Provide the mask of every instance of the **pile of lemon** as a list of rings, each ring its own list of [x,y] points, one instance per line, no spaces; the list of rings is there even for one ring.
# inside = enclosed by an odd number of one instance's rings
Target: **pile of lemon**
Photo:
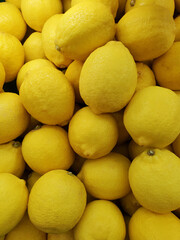
[[[180,0],[30,0],[8,0],[0,3],[0,240],[150,240],[180,240],[180,64]]]

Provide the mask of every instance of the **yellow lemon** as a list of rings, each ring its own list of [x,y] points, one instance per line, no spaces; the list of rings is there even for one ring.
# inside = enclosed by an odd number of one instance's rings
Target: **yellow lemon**
[[[137,7],[140,7],[146,5],[155,4],[163,7],[168,9],[173,17],[175,6],[174,0],[127,0],[126,5],[126,9],[125,7],[126,12],[133,9]]]
[[[180,124],[179,120],[180,116],[179,112],[180,110],[179,99],[177,95],[172,90],[165,88],[157,86],[149,86],[135,93],[135,94],[126,108],[124,114],[124,123],[127,130],[133,139],[138,145],[143,146],[148,146],[152,147],[163,148],[172,143],[178,135],[180,131]]]
[[[110,41],[105,45],[95,50],[86,60],[82,68],[79,84],[80,92],[81,96],[86,104],[96,113],[115,112],[120,110],[127,105],[133,95],[134,94],[137,82],[137,72],[135,63],[133,58],[129,51],[121,42],[115,41]]]
[[[172,144],[173,149],[175,154],[179,157],[180,157],[180,135],[178,135],[178,136]]]
[[[68,135],[70,143],[75,152],[82,157],[91,159],[95,159],[104,156],[110,152],[116,144],[118,137],[118,130],[116,121],[111,114],[105,114],[97,115],[93,113],[89,107],[84,107],[75,113],[71,120],[69,124]]]
[[[41,176],[41,175],[33,171],[34,172],[32,172],[28,175],[27,182],[27,187],[29,191],[30,192],[32,188],[35,183]]]
[[[177,12],[180,13],[180,0],[175,0],[175,7]]]
[[[173,20],[175,21],[176,29],[175,41],[180,41],[180,16],[178,16]]]
[[[21,0],[7,0],[5,1],[13,4],[16,6],[16,7],[20,9],[21,7]]]
[[[14,93],[6,92],[5,92],[0,94],[0,107],[1,105],[0,112],[1,119],[0,122],[0,144],[8,142],[16,138],[22,134],[26,129],[29,123],[30,117],[28,113],[26,111],[21,102],[19,95],[18,95]]]
[[[5,80],[5,70],[3,65],[0,61],[0,92],[2,90]]]
[[[154,213],[142,207],[141,206],[134,214],[130,220],[129,225],[129,232],[130,240],[148,240],[153,238],[151,237],[155,237],[157,239],[169,240],[169,239],[173,240],[177,240],[180,239],[180,221],[173,213],[161,214]]]
[[[28,199],[28,191],[24,180],[20,179],[14,175],[9,173],[0,173],[0,197],[1,195],[0,202],[0,211],[1,215],[0,222],[0,236],[2,236],[8,233],[9,232],[19,223],[23,216],[26,210]]]
[[[119,0],[99,0],[95,2],[100,2],[107,6],[109,8],[115,18],[116,15],[119,3]],[[71,6],[73,6],[83,1],[90,1],[88,0],[72,0],[71,2]]]
[[[84,163],[78,175],[78,176],[85,186],[87,191],[93,196],[100,199],[113,200],[123,197],[129,193],[130,189],[128,177],[128,172],[130,165],[129,159],[122,155],[118,153],[112,152],[105,156],[97,159],[87,159]]]
[[[137,91],[149,86],[155,86],[156,84],[156,82],[155,77],[153,72],[148,65],[147,65],[143,63],[138,62],[137,64],[136,62],[137,71],[138,75],[137,80],[136,92]]]
[[[21,41],[25,35],[27,27],[25,22],[20,11],[15,5],[8,2],[1,2],[0,7],[0,31],[2,32],[6,32],[13,35],[19,39]]]
[[[10,173],[16,175],[17,177],[21,177],[24,171],[25,167],[25,163],[22,155],[21,144],[20,142],[16,141],[11,141],[11,142],[4,144],[0,144],[0,173]]]
[[[175,37],[175,24],[173,18],[168,9],[154,4],[150,5],[145,5],[141,7],[134,8],[134,9],[126,13],[119,21],[117,25],[117,39],[123,43],[130,51],[136,61],[141,61],[150,60],[158,57],[166,52],[172,45],[174,41]]]
[[[160,86],[168,88],[172,90],[180,90],[180,80],[179,82],[180,76],[180,70],[179,66],[180,62],[180,42],[174,42],[171,48],[163,55],[153,61],[153,70],[155,74],[156,78],[157,81]]]
[[[69,9],[60,19],[58,23],[56,38],[55,43],[58,50],[63,54],[72,59],[81,60],[85,60],[90,53],[97,48],[103,45],[107,42],[113,39],[115,32],[115,23],[112,15],[109,9],[103,4],[99,2],[89,1],[82,1],[81,3],[77,4]]]
[[[8,82],[13,81],[16,77],[18,72],[24,63],[24,50],[22,45],[20,41],[14,36],[8,33],[0,32],[0,60],[2,63],[4,67],[5,71],[5,81]]]
[[[54,66],[49,60],[45,59],[36,59],[32,60],[24,64],[19,71],[17,77],[16,81],[17,89],[19,90],[22,83],[26,77],[30,74],[31,74],[31,72],[39,70],[40,68],[49,67],[47,66],[51,67],[55,67]]]
[[[75,60],[75,61],[72,62],[68,67],[65,73],[65,75],[70,83],[71,83],[74,89],[75,94],[75,98],[76,102],[81,103],[83,103],[83,101],[80,95],[79,88],[79,84],[80,74],[83,66],[83,62]]]
[[[28,215],[26,212],[24,216],[18,225],[11,231],[6,235],[6,240],[25,240],[23,239],[30,240],[46,240],[46,234],[43,232],[39,230],[33,225],[29,219]]]
[[[47,240],[74,240],[74,237],[73,230],[70,230],[64,233],[58,234],[48,234]]]
[[[44,1],[40,0],[21,0],[21,8],[22,14],[26,22],[30,27],[36,31],[42,31],[43,26],[46,20],[53,15],[62,12],[62,2],[59,0],[48,0]]]
[[[74,175],[70,172],[63,170],[54,170],[44,174],[38,179],[34,185],[30,193],[28,207],[28,211],[31,222],[39,229],[45,232],[50,233],[62,233],[71,230],[77,223],[80,219],[84,211],[86,204],[86,191],[84,186],[80,180]]]
[[[71,0],[62,0],[63,10],[63,12],[66,12],[70,7],[71,9]]]
[[[66,78],[62,72],[54,68],[50,67],[44,67],[40,69],[34,69],[26,78],[23,82],[20,88],[20,97],[23,104],[29,113],[36,119],[41,122],[45,124],[54,125],[66,125],[72,116],[74,109],[75,98],[73,89],[71,85]]]
[[[68,135],[66,131],[62,128],[57,126],[51,126],[45,125],[30,132],[24,137],[22,144],[22,152],[24,159],[31,169],[39,174],[43,174],[51,170],[58,169],[63,169],[67,170],[72,164],[74,160],[74,153],[69,143],[68,139]]]
[[[54,42],[56,38],[56,30],[59,21],[63,15],[64,14],[55,14],[46,21],[43,27],[42,32],[42,41],[44,52],[47,58],[54,63],[57,67],[61,68],[65,68],[66,67],[70,64],[72,60],[66,57],[60,52],[57,50]]]
[[[33,32],[25,41],[23,45],[25,53],[25,62],[27,62],[36,59],[42,59],[46,58],[42,44],[42,33],[38,32]]]
[[[138,202],[144,207],[152,211],[159,213],[167,213],[176,209],[180,206],[180,194],[179,190],[180,172],[180,158],[173,153],[166,149],[150,149],[145,151],[139,155],[133,160],[129,169],[129,179],[131,188],[134,195]]]
[[[76,226],[74,230],[75,240],[85,240],[83,239],[89,240],[93,239],[120,240],[124,240],[126,233],[125,224],[123,216],[119,208],[113,203],[109,201],[105,200],[97,200],[90,202],[87,206],[82,217]]]

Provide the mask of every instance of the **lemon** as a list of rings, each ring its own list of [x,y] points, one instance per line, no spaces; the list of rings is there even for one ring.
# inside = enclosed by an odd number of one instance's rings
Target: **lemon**
[[[57,67],[61,68],[65,68],[66,67],[70,64],[72,60],[66,57],[60,52],[56,49],[54,41],[55,41],[56,35],[56,30],[59,21],[63,15],[64,14],[55,14],[46,21],[43,27],[42,32],[42,41],[44,52],[47,58],[54,63]]]
[[[66,12],[70,7],[71,9],[71,0],[62,0],[63,10],[63,12]]]
[[[107,6],[110,10],[114,17],[116,16],[117,11],[119,3],[119,0],[99,0],[94,2],[100,2]],[[71,2],[71,6],[73,6],[83,1],[90,1],[88,0],[72,0]]]
[[[71,83],[74,89],[75,95],[75,101],[79,103],[83,103],[83,101],[80,95],[79,88],[79,80],[81,71],[83,66],[83,62],[75,60],[75,61],[72,62],[68,67],[65,73],[65,75],[70,83]]]
[[[6,240],[25,240],[23,239],[30,240],[46,240],[46,234],[43,232],[39,230],[33,225],[29,219],[28,215],[26,212],[24,216],[18,225],[11,231],[6,235]]]
[[[175,41],[180,41],[180,16],[178,16],[173,20],[175,21],[176,29]]]
[[[16,77],[19,70],[22,66],[24,63],[24,50],[22,45],[20,41],[14,36],[8,33],[0,32],[0,60],[4,67],[5,71],[5,76],[6,74],[5,81],[8,82],[13,81]]]
[[[172,90],[165,88],[157,86],[149,86],[135,93],[135,94],[126,108],[124,114],[124,123],[127,130],[133,139],[138,145],[143,146],[148,146],[160,148],[163,148],[172,143],[178,135],[180,131],[180,125],[179,121],[180,113],[179,115],[180,108],[178,96]]]
[[[84,186],[80,180],[74,175],[70,172],[63,170],[54,170],[47,173],[40,177],[34,185],[30,193],[28,207],[28,211],[31,222],[39,229],[45,232],[50,233],[62,233],[71,230],[77,223],[81,217],[84,211],[86,204],[86,191]]]
[[[23,216],[25,212],[27,206],[28,196],[28,191],[24,180],[20,179],[14,175],[13,175],[9,173],[0,173],[0,197],[1,195],[0,202],[0,211],[1,215],[0,222],[0,236],[2,236],[6,234],[10,231],[19,223]]]
[[[180,0],[175,0],[175,7],[177,12],[179,13],[180,11]]]
[[[143,63],[138,62],[137,64],[136,62],[137,71],[138,75],[137,80],[136,92],[137,91],[149,86],[155,86],[156,84],[156,82],[155,77],[153,72],[148,65],[147,65]]]
[[[41,122],[45,124],[54,125],[66,125],[72,116],[74,109],[74,104],[75,100],[73,88],[66,78],[62,72],[54,68],[47,66],[49,67],[44,67],[40,69],[34,69],[26,78],[23,82],[20,88],[20,97],[23,104],[29,113],[36,119]]]
[[[138,202],[144,207],[152,211],[159,213],[167,213],[176,209],[180,206],[180,194],[179,190],[180,172],[180,159],[173,153],[166,149],[150,149],[145,151],[136,157],[133,161],[129,169],[129,179],[131,188],[134,195]]]
[[[96,113],[115,112],[120,110],[127,105],[133,95],[134,94],[137,82],[137,72],[135,63],[133,58],[129,51],[121,42],[115,41],[110,41],[105,45],[95,50],[86,60],[81,71],[80,79],[79,84],[80,92],[81,96],[86,104]]]
[[[62,12],[62,2],[59,0],[48,0],[44,1],[40,0],[21,0],[21,8],[22,14],[26,22],[30,27],[36,31],[42,31],[43,26],[46,20],[53,15]]]
[[[74,237],[73,230],[70,230],[64,233],[58,234],[48,234],[47,240],[74,240]]]
[[[26,129],[29,123],[30,118],[29,114],[26,111],[21,102],[19,95],[12,93],[8,92],[4,92],[0,94],[0,107],[1,105],[0,112],[1,119],[0,122],[0,144],[8,142],[16,138],[22,134]]]
[[[117,25],[117,39],[123,43],[130,51],[136,61],[141,61],[150,60],[158,57],[166,52],[172,45],[174,41],[175,37],[175,24],[173,18],[168,9],[154,4],[150,5],[146,5],[139,7],[135,8],[124,15],[120,20]]]
[[[0,92],[2,90],[5,80],[5,70],[3,65],[0,61]]]
[[[180,61],[180,42],[174,42],[171,48],[163,55],[153,61],[153,70],[155,74],[156,78],[157,81],[160,86],[168,88],[172,90],[180,90],[180,84],[179,80],[180,76],[180,71],[179,67]]]
[[[1,158],[0,165],[0,173],[10,173],[16,175],[17,177],[21,177],[23,173],[25,168],[25,163],[22,154],[21,147],[21,143],[17,141],[11,141],[11,142],[4,144],[0,144],[0,160]]]
[[[45,125],[30,132],[24,137],[22,144],[22,152],[24,159],[31,169],[36,172],[42,175],[43,174],[51,170],[58,169],[63,169],[67,170],[72,164],[74,160],[74,153],[69,143],[68,138],[67,132],[63,128],[56,126],[51,126]]]
[[[84,163],[78,175],[78,176],[85,186],[87,191],[93,196],[100,199],[113,200],[120,198],[128,194],[130,190],[129,182],[128,177],[128,172],[130,165],[129,159],[122,155],[118,153],[112,152],[105,156],[97,159],[87,159]]]
[[[49,67],[47,66],[51,67],[55,67],[54,66],[49,60],[45,59],[36,59],[32,60],[24,64],[20,69],[18,73],[16,81],[17,89],[19,90],[22,83],[26,77],[30,74],[31,74],[31,72],[39,70],[40,68]]]
[[[42,33],[38,32],[33,32],[26,40],[23,45],[25,53],[25,62],[27,62],[36,59],[42,59],[46,58],[42,44]]]
[[[119,199],[119,201],[121,209],[123,209],[128,215],[132,216],[136,211],[136,210],[140,208],[141,206],[137,200],[134,196],[135,195],[131,192],[130,191],[127,195]]]
[[[142,7],[140,6],[155,4],[163,7],[168,9],[172,16],[173,16],[174,12],[175,6],[174,0],[127,0],[125,9],[126,11],[126,12],[133,9],[137,7]]]
[[[85,60],[90,53],[97,48],[103,45],[107,42],[113,39],[115,32],[115,23],[112,15],[109,9],[103,4],[99,2],[89,1],[82,1],[81,3],[77,4],[64,13],[60,19],[58,23],[56,38],[55,43],[58,50],[63,54],[68,57],[72,59],[81,60]]]
[[[27,182],[27,187],[29,191],[30,192],[32,188],[35,183],[41,176],[41,175],[33,171],[34,172],[32,172],[28,175]]]
[[[25,22],[20,11],[15,5],[8,2],[2,2],[0,5],[0,31],[2,32],[6,32],[13,35],[19,39],[21,41],[25,35],[27,27]]]
[[[119,208],[113,203],[109,201],[105,200],[96,200],[91,202],[87,205],[87,206],[82,217],[76,226],[74,231],[75,239],[76,240],[85,240],[83,239],[89,240],[93,239],[120,240],[124,240],[126,233],[125,224],[123,216]]]
[[[118,130],[116,121],[111,114],[105,114],[97,115],[93,113],[89,107],[84,107],[75,113],[69,123],[68,135],[70,143],[75,152],[82,157],[91,159],[95,159],[104,156],[110,152],[116,144],[118,137]]]
[[[180,239],[180,221],[173,213],[161,214],[154,213],[142,207],[141,206],[134,214],[130,220],[129,225],[129,232],[130,240],[148,240],[153,238],[151,237],[155,237],[157,239],[169,240],[169,239],[173,240],[177,240]]]
[[[180,157],[180,135],[178,135],[178,136],[172,144],[173,149],[175,154],[179,157]]]
[[[21,0],[7,0],[5,1],[13,4],[16,6],[16,7],[20,9],[21,7]]]

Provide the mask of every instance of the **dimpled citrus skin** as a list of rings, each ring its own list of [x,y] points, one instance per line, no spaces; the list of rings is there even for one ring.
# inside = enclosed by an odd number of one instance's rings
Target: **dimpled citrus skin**
[[[175,24],[172,16],[169,11],[165,8],[154,4],[150,5],[146,5],[139,7],[135,8],[124,15],[120,20],[117,25],[117,39],[123,43],[130,51],[136,61],[143,61],[152,59],[158,57],[166,52],[172,45],[174,41],[175,37]]]
[[[41,122],[45,124],[54,125],[66,125],[72,116],[74,109],[75,100],[73,88],[66,78],[62,72],[54,68],[50,67],[44,67],[40,69],[36,69],[29,74],[23,82],[20,88],[19,92],[21,100],[23,104],[29,113],[36,119]]]
[[[110,152],[115,145],[117,141],[118,137],[118,130],[116,122],[114,118],[109,114],[105,114],[97,115],[93,113],[89,107],[85,107],[77,111],[74,115],[70,121],[69,125],[68,134],[69,140],[72,147],[75,152],[82,157],[91,159],[95,159],[104,156]]]
[[[20,41],[14,36],[8,33],[0,32],[0,60],[4,66],[6,78],[5,76],[5,82],[9,82],[14,80],[16,77],[18,72],[24,63],[24,49]]]
[[[87,205],[87,206],[82,217],[76,226],[74,230],[74,232],[75,240],[85,240],[83,239],[90,240],[94,239],[119,240],[123,240],[125,239],[126,231],[124,219],[122,214],[119,208],[112,202],[105,200],[96,200],[91,202]]]
[[[28,126],[30,120],[30,116],[29,115],[23,106],[20,99],[19,95],[12,93],[8,92],[4,92],[0,94],[0,107],[1,105],[0,112],[0,117],[1,115],[0,124],[0,144],[8,142],[16,138],[22,134],[26,129]]]
[[[43,27],[42,32],[42,42],[44,51],[47,58],[54,63],[57,67],[61,68],[65,68],[66,67],[70,64],[72,60],[66,57],[60,52],[56,49],[54,41],[55,41],[56,35],[56,29],[58,25],[58,23],[63,14],[55,14],[46,21]]]
[[[145,151],[136,157],[133,161],[129,169],[129,179],[131,188],[134,195],[138,202],[144,207],[152,211],[159,213],[167,213],[176,209],[180,206],[180,194],[179,190],[180,172],[180,158],[173,153],[166,149],[151,149]]]
[[[129,225],[129,235],[131,240],[148,240],[152,239],[153,236],[155,240],[156,239],[161,240],[161,239],[166,240],[176,240],[180,239],[180,221],[173,213],[161,214],[154,213],[142,207],[141,206],[134,214],[130,220]]]
[[[73,230],[70,230],[66,232],[61,234],[48,234],[47,240],[74,240],[74,237]]]
[[[0,61],[0,92],[2,90],[5,80],[5,70],[3,65]]]
[[[1,214],[0,223],[0,236],[2,236],[6,234],[10,231],[19,223],[23,216],[26,210],[28,199],[28,191],[24,180],[20,179],[17,177],[9,173],[0,173],[0,196],[1,194],[0,203],[0,216]]]
[[[66,56],[72,59],[79,60],[85,60],[90,53],[97,48],[103,45],[107,42],[113,39],[115,32],[115,23],[112,15],[109,9],[103,4],[99,2],[89,1],[82,2],[77,4],[69,9],[62,17],[59,21],[56,33],[56,38],[55,43],[57,48],[61,52]]]
[[[152,147],[163,148],[172,143],[178,135],[180,131],[180,124],[179,120],[180,116],[180,108],[178,96],[172,90],[165,88],[157,86],[151,86],[143,89],[135,93],[135,94],[126,108],[124,114],[124,123],[127,130],[133,139],[138,145],[143,146],[148,146]]]
[[[62,4],[60,0],[48,0],[44,1],[40,0],[21,0],[21,8],[22,14],[27,24],[33,29],[37,31],[42,31],[43,26],[46,20],[53,15],[62,12]]]
[[[95,113],[100,114],[98,113],[114,112],[118,111],[125,107],[131,98],[135,91],[136,86],[137,82],[137,72],[135,63],[133,58],[129,51],[121,42],[115,41],[110,41],[105,45],[95,50],[86,60],[82,68],[79,82],[80,94],[84,101]]]
[[[80,180],[74,175],[70,172],[63,170],[54,170],[45,174],[38,179],[34,185],[30,193],[28,207],[28,212],[31,222],[39,229],[47,233],[62,233],[68,231],[74,227],[77,223],[81,217],[84,211],[86,204],[86,191],[84,186]]]

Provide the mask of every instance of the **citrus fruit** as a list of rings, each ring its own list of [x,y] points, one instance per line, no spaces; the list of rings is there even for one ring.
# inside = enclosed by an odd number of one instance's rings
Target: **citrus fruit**
[[[3,65],[0,61],[0,90],[2,90],[5,80],[5,70]]]
[[[16,6],[16,7],[20,9],[21,7],[21,0],[7,0],[5,1],[13,4]]]
[[[29,191],[30,192],[32,188],[35,183],[41,176],[41,175],[33,171],[28,175],[27,182],[27,187]]]
[[[64,233],[58,234],[48,234],[47,240],[74,240],[74,237],[73,230],[70,230]]]
[[[173,20],[175,21],[176,29],[175,41],[180,41],[180,16],[178,16]]]

